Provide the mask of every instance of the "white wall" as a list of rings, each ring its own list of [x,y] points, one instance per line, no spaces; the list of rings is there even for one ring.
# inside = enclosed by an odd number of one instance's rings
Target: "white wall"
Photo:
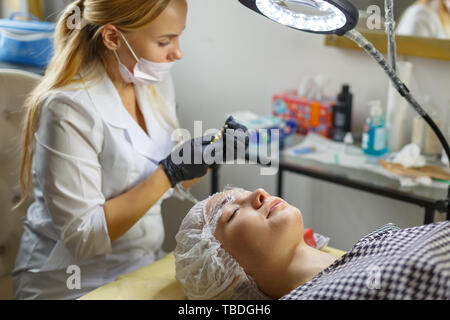
[[[10,14],[17,11],[21,11],[26,10],[26,4],[22,0],[18,1],[8,0],[2,0],[0,3],[0,14],[1,14],[0,18],[9,18]]]
[[[69,3],[73,2],[73,0],[60,0],[56,1],[52,0],[44,0],[43,3],[44,18],[47,22],[48,21],[56,22],[63,10]]]
[[[361,131],[363,121],[368,114],[366,104],[369,100],[380,99],[385,103],[388,83],[386,76],[374,61],[362,52],[324,46],[324,37],[295,31],[267,20],[243,7],[237,0],[190,0],[187,27],[181,41],[184,57],[175,67],[174,76],[180,109],[179,114],[182,126],[192,129],[193,120],[203,120],[206,128],[218,128],[223,122],[225,113],[245,108],[260,113],[270,113],[271,96],[276,92],[296,87],[303,76],[325,73],[337,84],[349,83],[355,95],[353,124],[356,131]],[[422,224],[424,211],[418,207],[294,175],[288,174],[284,187],[286,200],[299,207],[303,214],[306,227],[313,227],[315,231],[331,237],[331,245],[348,250],[360,237],[378,227],[390,222],[406,227]],[[412,58],[407,58],[414,63],[415,70],[412,91],[421,100],[424,94],[430,94],[442,108],[449,108],[450,62]],[[223,169],[221,186],[229,183],[249,189],[261,187],[274,194],[276,177],[261,177],[257,167],[230,166]],[[164,205],[167,229],[166,250],[172,250],[175,245],[173,238],[180,222],[190,205],[173,199]],[[194,194],[200,198],[206,197],[210,189],[209,175],[194,190]]]

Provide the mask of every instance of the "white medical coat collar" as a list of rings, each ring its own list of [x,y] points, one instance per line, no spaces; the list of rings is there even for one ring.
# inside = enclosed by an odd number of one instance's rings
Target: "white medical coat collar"
[[[164,128],[160,124],[151,108],[146,86],[135,85],[137,99],[149,134],[149,136],[132,117],[125,108],[119,95],[114,85],[105,71],[103,79],[99,82],[89,83],[86,84],[86,89],[92,102],[104,120],[112,126],[126,130],[131,143],[135,150],[147,158],[158,163],[169,155],[174,145],[171,141],[171,134]],[[84,77],[85,73],[81,71],[81,76]]]

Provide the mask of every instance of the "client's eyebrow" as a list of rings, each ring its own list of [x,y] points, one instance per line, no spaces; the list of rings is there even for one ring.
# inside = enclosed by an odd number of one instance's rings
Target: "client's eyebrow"
[[[213,207],[213,211],[209,211],[211,212],[215,212],[215,213],[219,212],[222,208],[232,200],[235,198],[229,194],[225,194],[223,199],[216,201],[219,202],[220,200],[220,204],[217,205],[217,204]]]
[[[232,198],[228,197],[224,197],[226,198],[224,199],[223,200],[219,205],[215,211],[217,212],[222,209],[224,205],[228,203]]]

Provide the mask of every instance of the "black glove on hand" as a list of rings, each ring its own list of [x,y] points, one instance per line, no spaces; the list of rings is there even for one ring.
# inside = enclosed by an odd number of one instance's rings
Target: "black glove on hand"
[[[245,152],[249,144],[249,136],[247,128],[237,122],[230,116],[225,123],[225,131],[220,140],[211,143],[213,136],[205,136],[187,141],[178,147],[165,159],[160,162],[173,187],[180,182],[197,178],[206,175],[208,169],[216,164],[230,159],[226,159],[227,153],[233,155],[232,160],[236,160],[240,153],[244,152],[243,156],[245,156]],[[189,154],[184,155],[185,151]],[[231,129],[231,132],[226,132]]]
[[[207,172],[207,170],[210,166],[210,164],[205,163],[203,155],[205,148],[211,146],[212,135],[208,137],[202,137],[193,139],[185,142],[178,147],[165,159],[160,162],[165,172],[171,183],[172,187],[183,181],[190,180],[204,176]]]
[[[235,121],[235,120],[231,115],[225,123],[225,131],[223,137],[223,161],[230,160],[235,160],[239,157],[245,159],[245,153],[249,145],[249,133],[247,127]],[[227,159],[227,151],[230,157]],[[244,154],[238,154],[243,152]]]

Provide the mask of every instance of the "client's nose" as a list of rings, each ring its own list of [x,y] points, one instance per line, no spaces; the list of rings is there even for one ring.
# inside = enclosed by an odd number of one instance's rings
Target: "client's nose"
[[[252,194],[252,204],[255,209],[256,209],[260,208],[266,199],[270,197],[270,196],[264,189],[260,188],[257,188]]]

